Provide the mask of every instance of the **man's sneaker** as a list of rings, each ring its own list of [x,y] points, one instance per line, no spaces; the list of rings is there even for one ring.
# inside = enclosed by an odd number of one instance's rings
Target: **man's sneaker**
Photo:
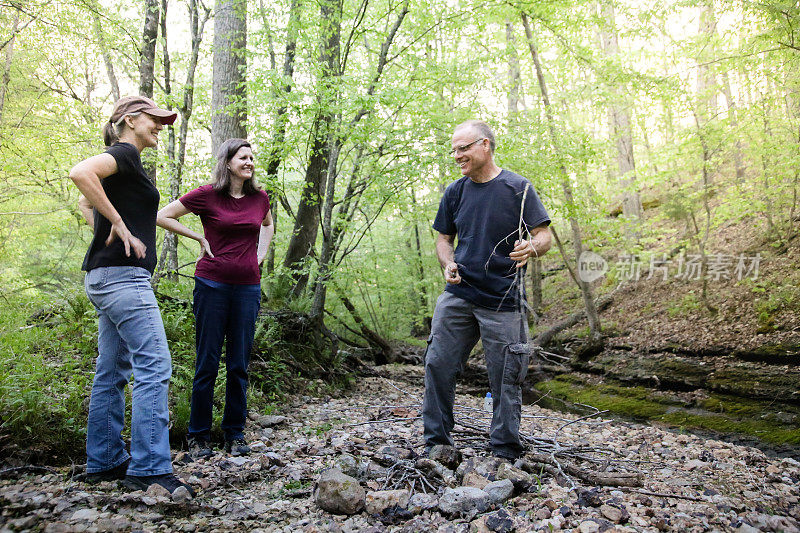
[[[251,451],[251,450],[247,443],[243,438],[239,438],[232,441],[225,441],[225,451],[233,456],[241,456],[248,455]]]
[[[113,468],[98,472],[85,474],[83,479],[86,483],[93,484],[109,481],[121,480],[125,478],[129,463],[130,463],[130,459]]]
[[[165,488],[170,494],[174,494],[177,489],[184,486],[192,497],[196,495],[191,486],[177,478],[173,473],[149,476],[135,476],[127,475],[123,482],[124,486],[131,490],[141,490],[146,491],[151,485],[156,484]]]
[[[188,437],[188,454],[194,459],[208,458],[214,454],[209,441],[191,437]]]

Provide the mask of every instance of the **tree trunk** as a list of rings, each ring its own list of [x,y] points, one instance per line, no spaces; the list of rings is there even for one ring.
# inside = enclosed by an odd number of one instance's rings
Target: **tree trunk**
[[[178,167],[176,159],[176,138],[174,126],[170,124],[167,128],[168,132],[166,152],[168,162],[169,196],[169,202],[176,200],[180,193],[180,178],[177,171]],[[168,110],[172,110],[171,66],[167,38],[167,19],[168,0],[162,0],[161,30],[163,51],[164,87]],[[162,255],[166,257],[163,267],[166,271],[168,279],[173,281],[177,280],[178,258],[177,246],[179,241],[177,235],[171,232],[166,232],[162,247]]]
[[[509,85],[507,103],[508,101],[508,109],[509,119],[518,113],[520,81],[521,80],[519,59],[516,48],[516,38],[513,25],[510,20],[506,20],[506,43],[508,63],[508,81]]]
[[[742,152],[736,105],[735,101],[733,98],[730,86],[730,78],[727,70],[722,72],[722,91],[725,97],[727,105],[729,123],[735,140],[733,157],[737,182],[741,184],[745,182],[745,169],[742,158]]]
[[[698,66],[697,78],[698,115],[702,126],[717,113],[717,92],[715,75],[708,61],[713,59],[715,47],[714,42],[716,35],[716,19],[712,0],[707,0],[701,13],[699,27],[699,37],[703,45],[697,59]]]
[[[565,164],[556,128],[555,119],[548,92],[540,59],[533,40],[533,35],[527,15],[523,11],[521,15],[530,51],[534,64],[545,111],[551,143],[559,160],[558,164],[562,188],[567,206],[575,206],[573,194]],[[577,283],[582,293],[589,325],[591,341],[594,341],[600,337],[601,327],[595,303],[591,285],[576,277]],[[569,220],[571,229],[576,260],[577,261],[583,253],[581,231],[577,219],[570,215]]]
[[[10,80],[10,74],[13,57],[13,49],[15,42],[15,38],[19,25],[19,11],[15,9],[13,23],[12,21],[11,35],[5,47],[5,55],[2,76],[2,80],[0,80],[0,124],[2,124],[4,106]]]
[[[332,105],[336,87],[335,79],[340,75],[340,42],[342,7],[342,0],[321,0],[320,5],[321,42],[320,55],[321,70],[317,94],[317,104],[319,109],[311,129],[311,140],[310,155],[305,177],[305,185],[302,191],[291,239],[284,260],[284,266],[296,272],[295,295],[303,292],[308,281],[308,272],[299,272],[305,259],[310,256],[316,242],[320,216],[320,206],[328,175],[330,150],[332,146],[330,137],[334,116]]]
[[[322,251],[320,255],[318,276],[314,285],[314,298],[312,303],[311,318],[322,320],[327,289],[327,284],[333,269],[333,258],[336,252],[336,241],[333,222],[333,212],[335,201],[335,188],[338,159],[344,142],[350,130],[365,116],[371,112],[372,107],[365,104],[355,114],[347,126],[346,132],[342,130],[340,114],[335,117],[336,123],[332,125],[328,139],[328,162],[326,190],[323,207],[324,214],[322,224],[323,236]],[[399,28],[408,12],[409,0],[406,0],[392,27],[382,44],[375,72],[367,91],[367,96],[372,96],[382,73],[387,63],[389,50]],[[360,163],[363,153],[363,145],[359,145],[353,169],[353,177],[360,172]],[[341,203],[335,219],[339,220],[345,216]],[[338,94],[332,91],[331,96],[336,99]],[[337,9],[341,10],[341,3]],[[336,51],[338,58],[338,47]]]
[[[153,99],[155,54],[159,25],[159,15],[160,11],[159,0],[145,0],[144,22],[140,54],[139,71],[140,77],[139,94]],[[142,162],[146,173],[155,185],[157,181],[156,170],[157,147],[143,155]]]
[[[284,83],[281,94],[275,94],[275,100],[280,102],[275,114],[274,129],[271,141],[271,146],[266,166],[268,177],[271,181],[277,179],[277,173],[283,159],[286,127],[288,119],[287,112],[288,108],[287,103],[288,97],[292,90],[292,84],[300,18],[302,10],[301,0],[292,0],[290,7],[289,18],[287,26],[287,38],[284,57],[283,74]]]
[[[627,219],[635,221],[633,227],[629,227],[626,233],[632,238],[635,233],[642,215],[642,207],[640,198],[635,184],[636,180],[631,121],[631,114],[630,107],[627,101],[625,87],[612,82],[609,88],[612,95],[617,95],[609,105],[609,129],[615,141],[618,173],[616,177],[622,189],[622,213]],[[619,47],[615,19],[614,5],[608,1],[602,1],[602,15],[605,21],[602,33],[604,54],[611,59],[619,55]]]
[[[174,130],[170,129],[170,143],[173,147],[167,152],[172,154],[171,159],[175,163],[171,165],[169,200],[173,201],[179,197],[182,180],[182,171],[185,161],[188,126],[193,110],[193,96],[195,85],[195,77],[204,28],[211,14],[210,9],[206,8],[201,22],[197,0],[189,0],[189,20],[192,44],[189,64],[187,68],[186,80],[183,86],[183,102],[178,111],[181,117],[177,143],[174,138]],[[172,271],[178,269],[177,254],[178,236],[166,231],[158,265],[153,283],[156,287],[160,276],[165,270]],[[177,156],[173,155],[177,144]]]
[[[145,0],[144,26],[143,29],[139,68],[140,79],[139,86],[139,94],[151,98],[153,97],[155,53],[158,34],[159,20],[159,0]]]
[[[247,98],[245,82],[247,37],[246,30],[247,0],[217,0],[215,10],[212,97],[212,151],[215,156],[221,143],[230,138],[247,138]]]
[[[115,102],[120,99],[120,91],[118,81],[115,74],[113,63],[105,38],[98,10],[101,9],[99,3],[95,1],[90,7],[91,15],[93,19],[93,26],[95,34],[101,53],[103,59],[113,98]]]

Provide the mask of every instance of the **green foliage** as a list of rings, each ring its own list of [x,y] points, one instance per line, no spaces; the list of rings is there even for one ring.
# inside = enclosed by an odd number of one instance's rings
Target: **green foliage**
[[[679,298],[678,300],[671,303],[667,309],[668,314],[671,318],[691,316],[701,310],[704,305],[693,291],[690,291]]]

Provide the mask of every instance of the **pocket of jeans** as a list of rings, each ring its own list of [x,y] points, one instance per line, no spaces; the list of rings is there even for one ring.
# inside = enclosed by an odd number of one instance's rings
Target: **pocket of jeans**
[[[95,269],[90,270],[86,273],[85,282],[87,288],[95,288],[99,287],[105,283],[107,274],[108,271],[106,267],[93,268]]]
[[[423,366],[425,362],[433,339],[433,333],[430,333],[428,337],[426,342],[427,342],[425,350],[423,357]]]
[[[530,349],[528,343],[516,343],[508,345],[508,350],[512,357],[518,357],[518,362],[519,366],[516,374],[517,374],[513,381],[514,385],[521,385],[524,381],[525,377],[527,376],[530,357]]]

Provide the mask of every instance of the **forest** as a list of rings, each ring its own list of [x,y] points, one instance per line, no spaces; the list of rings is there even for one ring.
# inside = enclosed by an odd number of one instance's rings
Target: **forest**
[[[432,225],[444,188],[461,175],[449,152],[453,128],[469,118],[488,121],[497,136],[496,162],[530,179],[552,219],[553,249],[541,259],[530,260],[524,278],[535,357],[524,389],[526,402],[544,398],[542,405],[581,414],[582,405],[632,419],[726,435],[795,456],[800,442],[800,242],[800,4],[794,0],[544,0],[455,1],[381,0],[0,0],[0,421],[0,458],[58,466],[81,460],[97,339],[97,317],[84,293],[81,263],[93,234],[78,210],[79,192],[67,175],[76,162],[103,151],[101,129],[120,96],[142,94],[179,115],[142,158],[165,204],[209,181],[216,149],[225,138],[242,137],[253,143],[257,180],[270,196],[276,233],[262,275],[262,304],[251,368],[250,406],[269,415],[296,394],[331,395],[388,365],[421,363],[436,300],[444,286]],[[170,409],[175,447],[186,432],[195,353],[192,279],[198,244],[158,229],[158,265],[153,279],[173,357]],[[485,393],[485,368],[477,350],[466,371],[466,387],[478,397]],[[188,226],[200,231],[199,218],[186,217]]]

